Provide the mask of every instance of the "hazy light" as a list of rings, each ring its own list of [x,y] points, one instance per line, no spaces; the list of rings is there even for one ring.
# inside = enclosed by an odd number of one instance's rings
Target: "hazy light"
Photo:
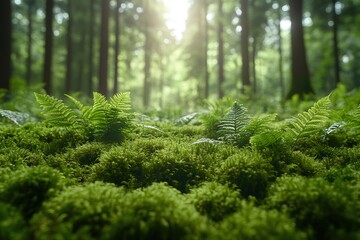
[[[15,4],[18,5],[19,5],[23,2],[20,0],[15,0]]]
[[[186,26],[186,21],[188,13],[189,5],[190,5],[189,0],[164,0],[164,3],[167,9],[167,11],[165,15],[166,21],[167,26],[172,30],[173,34],[176,38],[177,39],[181,39]]]

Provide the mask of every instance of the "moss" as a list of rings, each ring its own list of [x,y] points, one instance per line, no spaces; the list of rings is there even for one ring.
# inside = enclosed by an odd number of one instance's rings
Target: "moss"
[[[102,233],[104,227],[110,224],[110,220],[112,215],[116,214],[120,207],[120,203],[125,194],[124,188],[116,188],[113,184],[95,183],[84,186],[78,186],[70,187],[45,203],[41,211],[32,218],[31,225],[35,239],[99,239]]]
[[[266,194],[267,188],[273,177],[273,167],[268,159],[264,159],[259,153],[244,149],[243,151],[230,157],[224,161],[221,165],[217,170],[216,175],[220,182],[233,184],[240,190],[242,195],[245,197],[253,196],[259,198],[264,198]]]
[[[25,218],[26,219],[30,219],[33,214],[39,211],[44,201],[50,198],[56,191],[61,189],[65,182],[62,175],[57,171],[51,168],[43,166],[39,166],[37,167],[20,169],[11,173],[9,173],[4,182],[1,183],[2,187],[1,188],[0,200],[10,204],[19,209]]]
[[[160,240],[171,239],[175,240],[179,239],[205,239],[206,234],[205,229],[206,219],[198,214],[192,205],[186,203],[184,197],[178,191],[171,187],[161,184],[154,184],[144,189],[135,191],[129,194],[124,201],[123,210],[113,218],[110,225],[104,230],[104,239],[119,239],[128,240],[132,239],[147,240],[156,239]]]
[[[358,197],[355,192],[344,184],[340,186],[332,185],[320,178],[309,179],[302,177],[281,177],[270,187],[267,203],[269,207],[284,211],[296,221],[298,227],[308,232],[309,235],[315,239],[334,239],[332,234],[337,234],[338,231],[345,230],[350,233],[358,230],[360,226],[360,206],[358,201]]]
[[[204,182],[200,187],[191,189],[190,193],[188,195],[189,202],[193,204],[198,212],[212,220],[218,222],[222,220],[227,216],[237,211],[240,206],[241,200],[240,192],[226,185],[221,184],[216,182]]]
[[[248,203],[242,202],[241,209],[221,222],[214,239],[222,240],[238,239],[247,239],[260,240],[264,239],[279,240],[295,239],[293,240],[306,239],[305,234],[297,230],[294,222],[284,214],[273,210],[265,210],[254,206]]]

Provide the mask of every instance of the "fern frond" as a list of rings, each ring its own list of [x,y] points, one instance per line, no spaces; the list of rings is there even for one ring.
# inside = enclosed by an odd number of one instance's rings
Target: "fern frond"
[[[48,117],[47,118],[46,121],[53,124],[57,126],[68,126],[75,125],[78,123],[79,119],[78,115],[70,108],[64,104],[62,100],[57,99],[51,96],[45,94],[41,94],[35,93],[34,92],[36,100],[44,111],[44,115]]]
[[[127,111],[131,109],[131,103],[130,92],[126,92],[124,93],[118,93],[111,97],[109,102],[111,106],[115,108],[119,111]]]
[[[109,105],[106,99],[102,94],[95,92],[93,92],[93,106],[87,110],[86,114],[84,114],[84,118],[86,115],[87,120],[93,125],[97,127],[106,124],[106,113],[109,108]]]
[[[249,120],[249,116],[247,114],[247,109],[241,104],[237,104],[239,103],[235,102],[229,113],[222,118],[219,125],[218,126],[218,132],[221,136],[225,136],[230,135],[239,134],[242,128],[247,124]]]
[[[328,95],[314,104],[308,111],[298,114],[298,116],[293,118],[289,121],[290,126],[288,130],[289,130],[295,142],[300,139],[308,137],[313,134],[315,134],[322,130],[328,118],[330,110],[331,101]]]
[[[30,115],[26,113],[19,112],[7,110],[0,109],[0,116],[4,117],[9,120],[16,124],[16,125],[20,125],[30,121]]]
[[[283,136],[283,132],[279,130],[275,131],[266,131],[259,134],[255,135],[250,138],[250,144],[258,149],[263,149],[267,147],[277,143],[282,137]]]
[[[277,114],[265,114],[263,115],[251,118],[251,120],[245,125],[243,130],[247,132],[249,132],[253,135],[261,133],[266,131],[272,128],[274,128],[274,123],[277,116]]]

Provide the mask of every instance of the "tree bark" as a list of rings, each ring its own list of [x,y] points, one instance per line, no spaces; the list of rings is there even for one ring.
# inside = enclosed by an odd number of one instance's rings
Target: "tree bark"
[[[52,86],[52,58],[53,36],[53,21],[54,15],[53,11],[54,5],[54,0],[47,0],[46,3],[46,7],[45,28],[45,47],[44,60],[43,79],[45,91],[49,94],[51,94]]]
[[[151,84],[151,58],[152,46],[149,25],[150,18],[149,11],[149,0],[145,0],[144,12],[145,24],[145,41],[144,52],[145,50],[144,57],[144,84],[143,101],[143,105],[146,109],[149,106],[150,102],[150,96],[151,88],[150,90]]]
[[[70,93],[72,89],[71,85],[72,79],[72,66],[73,58],[72,39],[73,17],[73,15],[71,1],[73,0],[68,0],[68,16],[67,35],[66,43],[67,47],[66,64],[66,72],[65,87],[65,91],[66,93]]]
[[[224,29],[223,22],[223,4],[222,0],[218,0],[218,27],[217,31],[218,51],[217,59],[218,71],[218,98],[220,99],[224,97],[224,93],[223,86],[225,80],[224,73],[224,50],[223,31],[223,27]]]
[[[94,52],[94,37],[95,13],[95,4],[94,0],[90,0],[90,12],[89,31],[89,53],[88,66],[89,70],[88,75],[88,87],[87,92],[88,96],[91,96],[94,88],[93,86],[94,64],[93,66]],[[70,1],[72,0],[68,0]]]
[[[118,60],[119,62],[120,44],[120,12],[119,12],[121,4],[121,0],[117,0],[116,2],[115,15],[115,43],[114,52],[115,50],[114,56],[115,54],[114,61],[114,77],[113,94],[116,94],[118,91],[118,79],[119,67]]]
[[[333,25],[332,29],[333,33],[333,52],[334,56],[335,74],[335,84],[334,89],[336,86],[336,85],[340,83],[340,73],[341,69],[340,64],[339,50],[338,37],[338,23],[339,23],[338,19],[338,15],[336,12],[336,6],[337,0],[332,0],[332,7],[333,21]]]
[[[100,59],[99,88],[99,92],[105,96],[109,95],[108,94],[107,80],[108,72],[107,74],[108,68],[107,69],[108,57],[109,35],[109,25],[108,27],[109,19],[109,0],[102,0],[101,13],[101,30]]]
[[[250,76],[249,71],[250,73],[249,58],[249,32],[248,11],[248,0],[240,0],[241,12],[240,20],[241,24],[241,47],[242,69],[242,92],[244,93],[245,88],[251,86],[250,80]]]
[[[204,25],[204,69],[205,77],[204,75],[205,89],[205,99],[208,99],[209,97],[209,80],[208,61],[208,41],[209,43],[208,31],[209,25],[207,20],[208,8],[208,4],[207,0],[203,0],[204,2],[204,13],[203,17]]]
[[[0,38],[0,53],[1,51],[0,58],[0,88],[3,89],[10,90],[11,67],[11,46],[12,30],[11,15],[12,17],[11,11],[12,13],[11,6],[11,0],[0,0],[0,28],[2,35]]]
[[[305,95],[314,93],[311,85],[309,71],[306,56],[306,52],[304,40],[304,35],[302,22],[303,8],[303,0],[289,0],[290,11],[291,29],[291,87],[286,99],[290,99],[293,95],[298,94],[302,99]]]
[[[28,10],[27,14],[28,22],[28,29],[27,36],[28,40],[27,45],[27,51],[26,70],[26,79],[27,85],[30,85],[32,76],[32,68],[31,70],[32,64],[32,43],[33,23],[33,16],[34,4],[34,0],[29,0],[28,3]]]
[[[282,39],[281,21],[282,19],[281,11],[281,7],[279,7],[277,12],[278,14],[278,44],[279,62],[279,74],[280,92],[282,102],[284,99],[285,101],[285,86],[284,80],[283,61],[283,55],[282,44],[283,46]]]

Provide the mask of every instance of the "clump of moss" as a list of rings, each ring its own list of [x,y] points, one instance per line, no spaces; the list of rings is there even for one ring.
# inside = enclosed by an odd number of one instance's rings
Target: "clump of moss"
[[[0,203],[0,239],[20,239],[27,239],[29,234],[29,230],[27,227],[26,223],[21,214],[15,207],[5,203],[1,202]]]
[[[227,216],[237,211],[240,206],[241,201],[241,197],[240,192],[226,185],[221,184],[216,182],[204,182],[200,187],[192,189],[188,195],[189,202],[193,204],[198,212],[212,220],[218,222],[222,220]]]
[[[121,201],[125,195],[125,190],[121,188],[117,188],[112,184],[105,184],[99,182],[83,186],[75,186],[67,188],[55,197],[46,202],[40,212],[33,217],[31,224],[35,239],[99,239],[102,235],[103,228],[110,223],[111,216],[117,213],[121,205]]]
[[[271,239],[275,240],[280,239],[292,239],[296,240],[305,239],[305,234],[297,230],[294,222],[284,214],[273,210],[267,210],[256,207],[250,203],[242,202],[241,209],[221,222],[218,229],[215,233],[214,239],[222,240],[223,239],[255,239],[253,240]]]
[[[30,219],[33,214],[39,211],[43,203],[55,194],[56,191],[61,189],[64,185],[65,181],[61,173],[51,168],[44,166],[36,166],[38,167],[26,168],[17,170],[8,174],[4,181],[1,184],[1,189],[0,200],[18,208],[25,218],[26,219]]]
[[[358,230],[360,226],[359,215],[360,206],[356,195],[352,189],[343,184],[341,186],[331,185],[323,179],[319,178],[308,179],[303,177],[280,177],[271,187],[269,191],[269,195],[266,201],[269,207],[278,209],[284,211],[295,220],[298,227],[303,230],[308,232],[308,235],[316,239],[333,239],[338,234],[342,235],[344,231],[349,233],[349,236]]]
[[[113,218],[110,225],[104,230],[104,239],[118,239],[129,240],[133,239],[148,240],[156,239],[160,240],[171,239],[175,240],[186,239],[205,239],[205,227],[206,219],[199,215],[191,204],[186,203],[185,198],[180,192],[173,188],[165,185],[156,183],[144,189],[137,190],[129,194],[124,200],[124,204],[121,212]]]
[[[217,170],[216,176],[220,182],[233,184],[235,186],[241,191],[242,196],[246,197],[253,196],[257,198],[264,198],[266,194],[268,185],[272,180],[274,174],[273,171],[273,167],[268,159],[264,159],[259,153],[245,149],[244,150],[232,156],[225,160]]]

